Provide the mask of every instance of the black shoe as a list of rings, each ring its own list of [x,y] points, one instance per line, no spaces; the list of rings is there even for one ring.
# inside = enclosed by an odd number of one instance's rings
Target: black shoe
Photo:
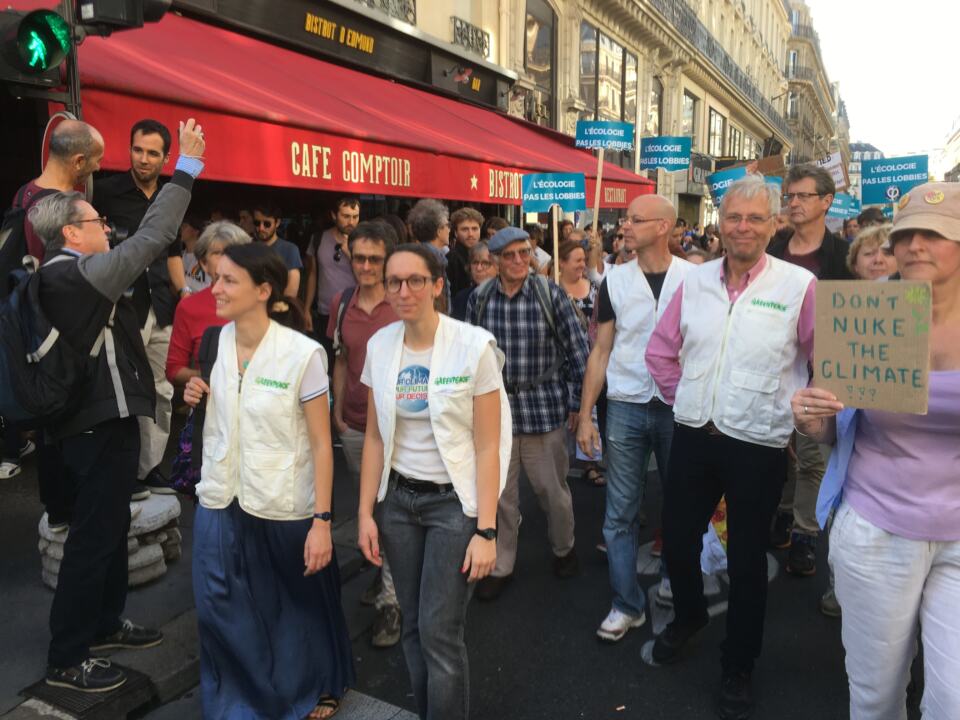
[[[126,682],[127,678],[123,671],[112,666],[109,660],[98,658],[89,658],[76,666],[60,669],[48,667],[45,683],[51,686],[68,688],[82,692],[91,693],[106,692],[118,688]]]
[[[790,574],[801,577],[811,576],[815,574],[816,570],[815,536],[798,533],[793,533],[791,546],[787,560],[786,569]]]
[[[746,720],[753,712],[753,701],[750,674],[737,671],[724,670],[722,678],[720,692],[716,707],[716,713],[721,720]]]
[[[96,640],[90,646],[90,652],[98,652],[108,650],[125,648],[134,649],[143,649],[153,647],[161,644],[163,637],[162,633],[158,630],[141,627],[125,619],[118,631],[107,637]]]
[[[682,649],[696,634],[709,623],[709,615],[699,623],[683,624],[676,620],[671,621],[661,634],[656,637],[652,652],[653,660],[658,664],[669,664],[679,659]]]
[[[380,609],[372,630],[371,644],[377,648],[391,648],[399,642],[401,633],[401,614],[398,606],[388,605]]]
[[[164,494],[172,495],[176,494],[176,490],[172,486],[168,478],[161,473],[158,468],[154,468],[147,475],[142,482],[149,490],[153,494],[166,495]]]
[[[570,578],[579,574],[580,570],[579,562],[575,549],[571,549],[567,554],[563,556],[555,557],[553,564],[553,570],[555,575],[560,578]]]
[[[770,535],[770,543],[771,547],[779,549],[785,549],[791,546],[791,534],[793,523],[793,517],[792,513],[785,513],[781,512],[776,515]]]
[[[131,496],[131,501],[142,501],[148,499],[151,493],[149,487],[138,482],[133,485]]]
[[[486,602],[495,600],[501,593],[504,588],[511,582],[513,578],[512,574],[504,576],[488,576],[477,583],[475,594],[478,600]]]

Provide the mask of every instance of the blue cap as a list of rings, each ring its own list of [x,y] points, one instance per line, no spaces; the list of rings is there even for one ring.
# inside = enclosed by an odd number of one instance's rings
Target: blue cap
[[[488,243],[489,252],[496,254],[500,253],[503,249],[512,243],[529,239],[529,234],[521,228],[515,227],[505,227],[495,233]]]

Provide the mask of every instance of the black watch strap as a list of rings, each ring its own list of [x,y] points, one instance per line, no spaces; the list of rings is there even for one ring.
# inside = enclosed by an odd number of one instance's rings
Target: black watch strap
[[[313,518],[319,520],[328,522],[332,520],[332,512],[327,511],[320,513],[314,513]]]
[[[488,540],[495,540],[497,537],[497,532],[496,528],[489,528],[483,529],[477,528],[474,533]]]

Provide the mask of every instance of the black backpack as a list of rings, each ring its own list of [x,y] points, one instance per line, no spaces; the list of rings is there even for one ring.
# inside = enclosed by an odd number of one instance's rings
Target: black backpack
[[[13,206],[4,213],[2,225],[0,229],[0,298],[6,298],[11,292],[19,279],[10,275],[23,268],[23,259],[28,253],[25,229],[24,225],[29,207],[45,196],[57,192],[56,190],[42,189],[33,196],[28,206],[23,207],[23,199],[27,186],[25,185],[18,192]]]
[[[22,270],[14,274],[18,278],[10,294],[0,301],[0,413],[8,422],[26,427],[41,427],[57,419],[70,410],[77,396],[76,387],[83,377],[87,359],[61,338],[59,332],[46,317],[39,303],[40,273]],[[67,255],[58,255],[49,263],[77,260]]]
[[[220,334],[223,326],[212,326],[205,329],[198,352],[198,364],[202,380],[209,385],[213,367],[217,359]],[[195,470],[199,470],[202,464],[203,433],[206,405],[206,398],[195,408],[192,416],[193,428],[191,455],[191,465]]]

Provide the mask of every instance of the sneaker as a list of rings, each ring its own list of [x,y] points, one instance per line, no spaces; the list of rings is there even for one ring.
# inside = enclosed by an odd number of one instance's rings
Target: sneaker
[[[140,501],[148,499],[151,493],[149,488],[138,482],[133,485],[133,488],[131,494],[131,501]]]
[[[608,550],[607,545],[605,542],[598,542],[595,547],[598,551],[604,554],[607,554]]]
[[[658,528],[655,532],[652,546],[649,554],[653,557],[661,557],[662,553],[663,545],[662,530]]]
[[[477,584],[475,594],[478,600],[486,602],[497,599],[507,584],[511,582],[513,578],[512,574],[503,576],[496,576],[490,575],[480,580]]]
[[[50,532],[57,533],[65,532],[69,528],[70,524],[69,519],[53,519],[48,515],[47,521]]]
[[[126,682],[127,678],[123,671],[112,666],[109,660],[98,658],[89,658],[78,665],[68,668],[59,669],[50,667],[47,672],[45,683],[51,686],[68,688],[82,692],[91,693],[105,692],[118,688]]]
[[[673,608],[673,598],[671,584],[669,578],[665,577],[661,579],[655,598],[655,602],[659,607],[666,608]]]
[[[815,550],[816,536],[797,533],[793,533],[786,566],[786,571],[795,576],[804,577],[815,575],[816,570],[816,555]]]
[[[21,467],[19,463],[15,462],[3,461],[0,465],[0,479],[9,479],[21,473]]]
[[[175,495],[176,491],[171,484],[168,478],[161,473],[158,468],[153,468],[144,479],[143,483],[149,490],[151,494],[166,495]]]
[[[361,594],[359,601],[361,605],[368,606],[374,606],[382,588],[382,571],[378,569],[371,583]]]
[[[579,574],[580,570],[578,558],[575,549],[571,549],[565,556],[554,557],[553,568],[554,574],[560,578],[571,578]]]
[[[401,635],[401,614],[398,606],[388,605],[380,609],[372,630],[371,644],[377,648],[387,648],[392,647],[398,643]]]
[[[679,659],[682,651],[689,641],[703,629],[709,622],[709,616],[705,616],[700,622],[691,624],[683,624],[675,619],[669,623],[662,633],[656,637],[652,652],[652,659],[659,664],[669,664]]]
[[[819,603],[819,608],[821,613],[829,617],[842,617],[842,612],[841,607],[836,597],[835,590],[831,587],[822,596]]]
[[[646,622],[646,618],[644,614],[637,616],[630,615],[622,612],[615,608],[611,608],[609,613],[596,632],[597,637],[608,642],[615,642],[620,640],[627,632],[631,628],[641,627]]]
[[[28,439],[22,447],[20,448],[19,453],[21,460],[26,457],[33,454],[36,450],[36,445],[33,441]]]
[[[791,543],[791,533],[793,525],[793,513],[778,512],[776,516],[774,522],[770,535],[770,546],[779,549],[785,549],[790,547]]]
[[[717,716],[723,720],[745,720],[750,717],[753,709],[753,701],[750,674],[738,671],[724,670],[722,677],[720,692],[716,707]]]
[[[119,630],[108,637],[95,640],[90,647],[90,652],[98,652],[107,650],[127,648],[132,649],[143,649],[153,647],[162,643],[163,637],[162,633],[158,630],[141,627],[128,620],[124,619]]]

